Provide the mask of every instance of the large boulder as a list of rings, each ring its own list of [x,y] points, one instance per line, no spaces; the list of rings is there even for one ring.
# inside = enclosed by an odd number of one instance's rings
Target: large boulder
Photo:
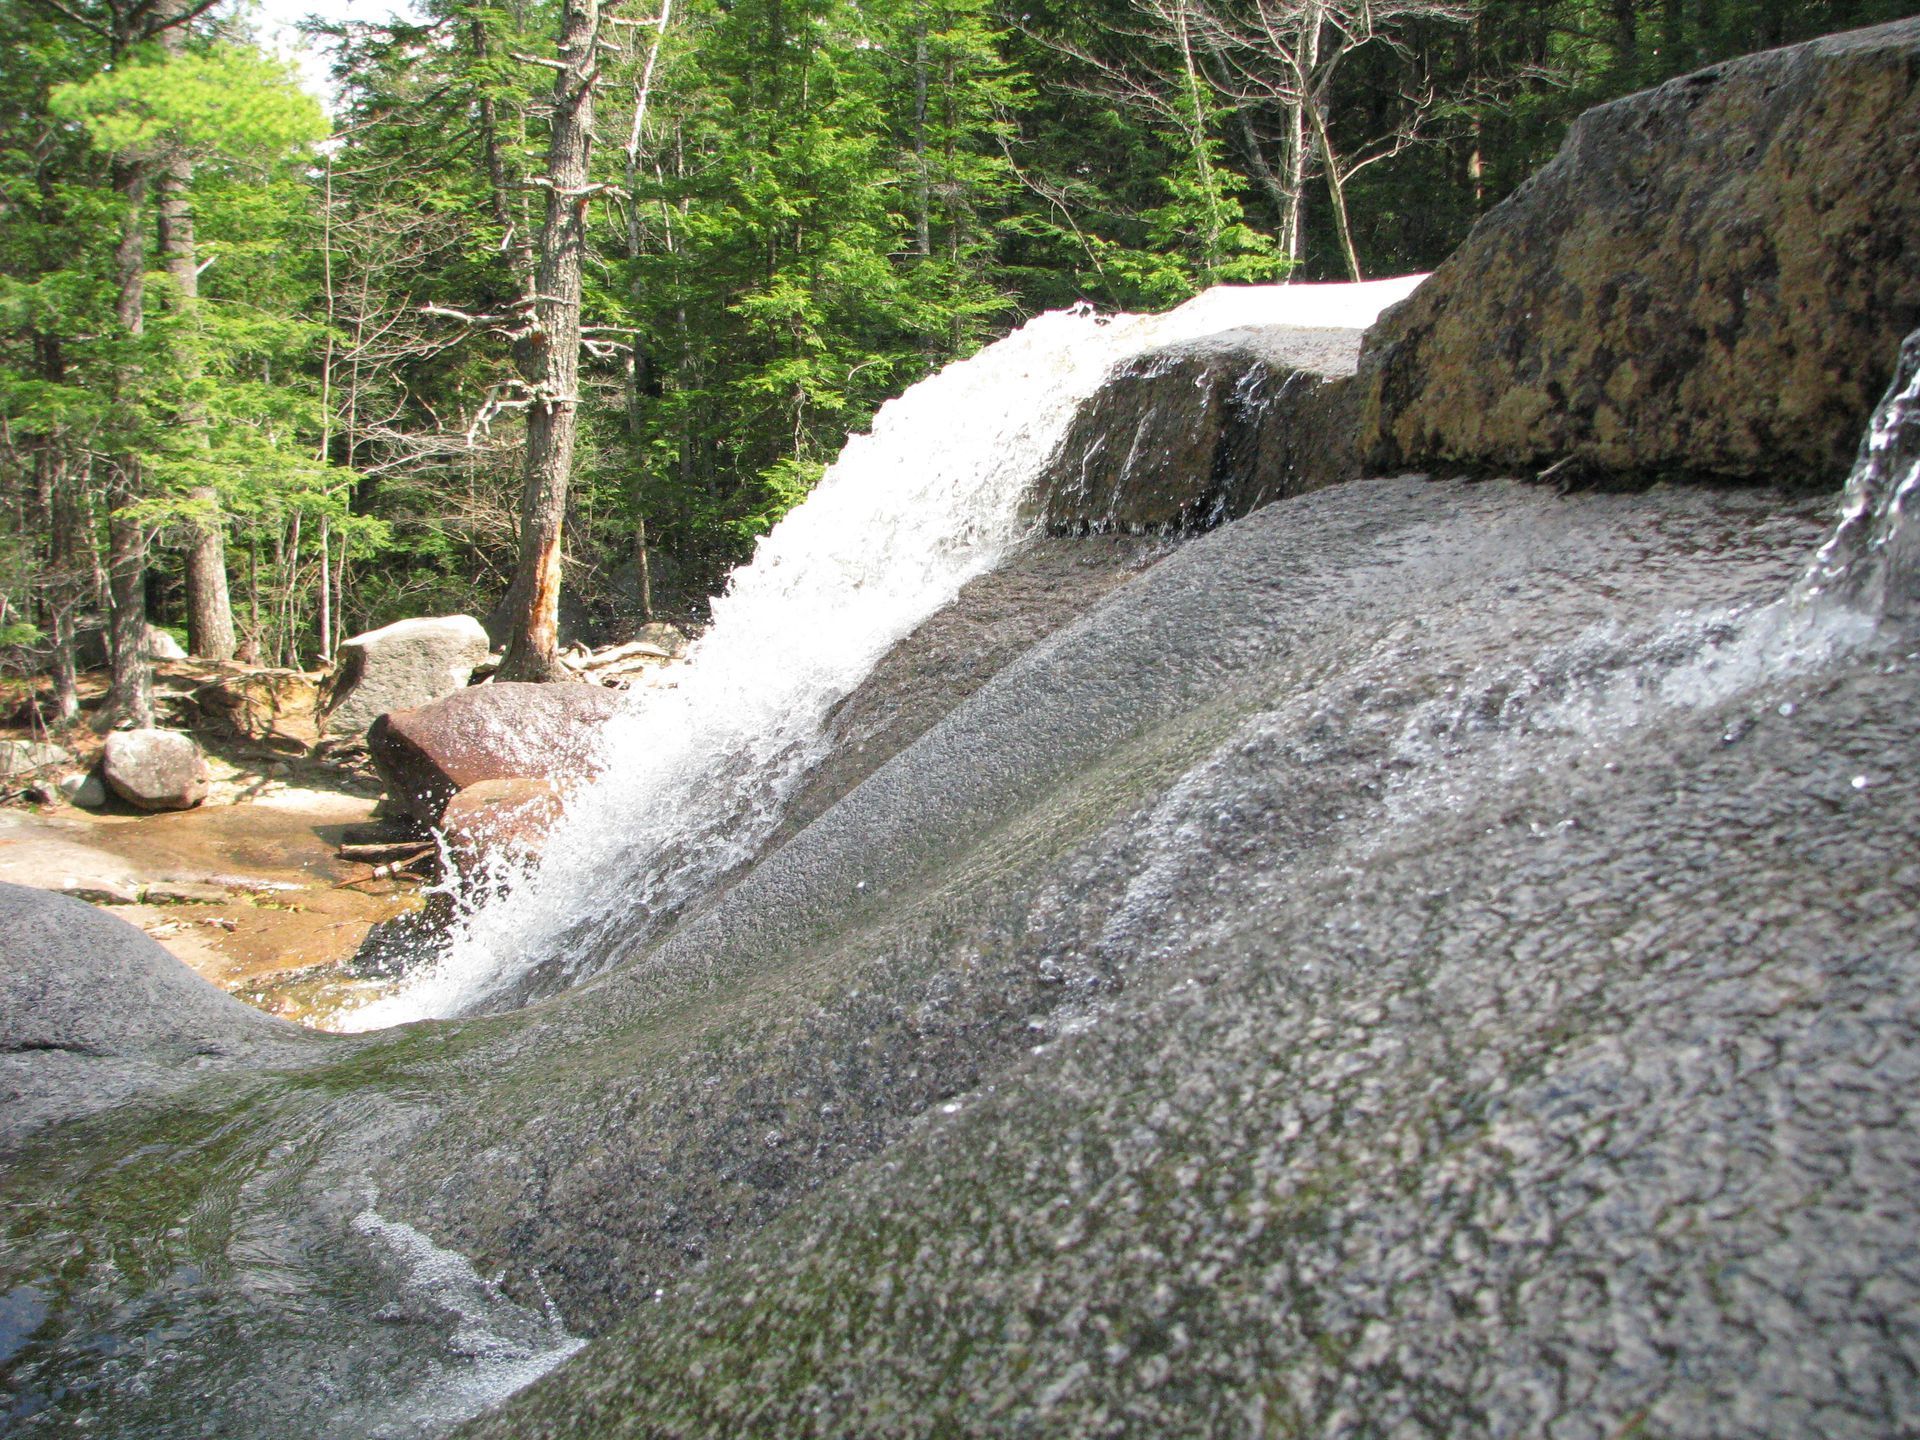
[[[364,734],[381,714],[424,706],[465,688],[474,670],[489,654],[487,634],[479,621],[467,615],[411,618],[350,638],[341,645],[336,667],[324,684],[319,698],[321,731],[333,736]]]
[[[21,885],[0,883],[0,1078],[0,1142],[52,1121],[103,1108],[168,1077],[189,1078],[207,1066],[256,1056],[262,1043],[299,1041],[297,1028],[244,1004],[205,981],[137,928],[80,900]]]
[[[81,901],[26,886],[0,883],[0,948],[7,962],[0,966],[0,1052],[34,1049],[61,1049],[97,1055],[173,1050],[189,1054],[220,1047],[237,1036],[282,1029],[282,1024],[220,991],[136,928]]]
[[[102,669],[111,664],[111,632],[102,622],[78,628],[75,638],[75,663],[82,670]],[[150,624],[147,628],[147,651],[150,658],[156,660],[179,660],[187,658],[186,651],[168,632]]]
[[[1371,469],[1456,466],[1517,472],[1567,463],[1566,476],[1691,474],[1834,485],[1847,472],[1865,421],[1890,373],[1901,338],[1920,321],[1920,19],[1902,21],[1727,62],[1585,113],[1552,163],[1485,218],[1429,281],[1368,331],[1358,383],[1362,461]]]
[[[107,737],[102,758],[102,773],[109,788],[130,804],[147,811],[185,810],[201,804],[208,792],[210,777],[206,761],[193,737],[181,732],[161,729],[138,729],[112,733]]]
[[[1353,374],[1362,336],[1359,330],[1256,326],[1157,348],[1121,363],[1078,413],[1038,485],[1045,520],[1053,532],[1190,529],[1248,512],[1262,503],[1343,479],[1351,469],[1350,423],[1345,388],[1327,382]]]
[[[397,711],[381,716],[368,732],[368,748],[393,800],[425,824],[436,824],[456,792],[484,781],[519,777],[563,783],[592,773],[601,729],[623,703],[618,693],[595,685],[560,683],[490,682],[416,709]]]

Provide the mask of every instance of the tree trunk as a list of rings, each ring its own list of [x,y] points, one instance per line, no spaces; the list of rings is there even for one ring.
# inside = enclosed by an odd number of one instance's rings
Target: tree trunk
[[[928,32],[925,14],[922,10],[915,19],[913,154],[915,158],[915,255],[923,260],[931,257],[930,213],[931,207],[931,186],[926,151],[926,135],[928,108]]]
[[[556,77],[547,170],[547,206],[541,231],[530,331],[515,347],[529,398],[519,554],[507,604],[508,632],[500,679],[545,681],[564,677],[556,657],[564,523],[577,420],[582,296],[599,17],[600,0],[564,0],[558,54],[565,67]]]
[[[672,13],[672,0],[662,0],[646,62],[636,84],[629,136],[624,152],[624,175],[627,194],[626,233],[628,260],[638,262],[642,253],[642,230],[639,205],[642,148],[645,140],[645,121],[659,54]],[[625,362],[625,405],[629,439],[637,454],[643,451],[643,427],[642,386],[650,365],[641,334],[637,329],[629,334],[630,349]],[[636,561],[643,622],[653,620],[645,514],[636,514]],[[644,503],[644,495],[635,497],[636,512]],[[671,250],[670,221],[666,240]],[[636,281],[634,301],[640,300]]]
[[[85,521],[65,437],[56,425],[38,439],[34,457],[36,496],[47,537],[45,582],[42,591],[42,609],[54,639],[50,665],[56,720],[62,726],[71,724],[79,714],[74,644],[74,614],[83,589],[82,555]],[[40,333],[34,337],[39,376],[51,385],[60,385],[65,379],[64,352],[57,337]]]
[[[188,649],[194,656],[223,661],[234,657],[235,639],[227,577],[223,522],[220,517],[218,492],[209,484],[192,488],[190,498],[203,513],[193,520],[185,571]],[[162,261],[172,283],[172,303],[183,308],[190,329],[198,296],[198,271],[190,190],[194,167],[185,156],[175,156],[161,168],[157,181],[157,232]],[[180,407],[177,420],[190,446],[204,453],[208,446],[206,414],[190,396]],[[189,388],[199,379],[200,363],[194,340],[189,335],[175,352],[177,382]],[[179,29],[163,31],[170,50],[179,49]]]
[[[1337,235],[1351,280],[1359,283],[1364,277],[1351,234],[1344,192],[1344,185],[1336,155],[1333,151],[1324,116],[1317,102],[1310,101],[1307,107],[1322,160]]]
[[[646,522],[644,516],[636,519],[635,549],[638,595],[643,623],[651,623],[654,619],[654,614],[651,589],[650,562],[648,554]]]
[[[319,558],[319,574],[318,611],[316,626],[318,645],[316,668],[328,668],[332,662],[332,599],[331,594],[332,574],[330,560],[330,532],[329,517],[322,513],[318,540]]]
[[[120,727],[145,728],[152,724],[151,660],[146,640],[145,577],[145,535],[142,523],[127,512],[141,493],[139,457],[129,454],[117,456],[108,495],[109,517],[108,593],[111,610],[111,679],[108,693],[94,723],[102,731]],[[116,318],[124,335],[136,339],[144,333],[144,217],[147,182],[146,169],[138,163],[117,162],[113,172],[114,186],[125,207],[121,234],[115,250]],[[132,388],[136,372],[130,364],[117,379],[122,388]]]
[[[146,538],[143,524],[129,513],[137,483],[124,477],[116,484],[109,526],[109,585],[111,608],[110,635],[113,673],[107,698],[95,722],[96,729],[145,728],[153,726],[151,657],[147,638],[146,583]]]

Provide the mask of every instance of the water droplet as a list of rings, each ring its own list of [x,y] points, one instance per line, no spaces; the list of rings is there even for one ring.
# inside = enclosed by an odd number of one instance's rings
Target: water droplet
[[[1868,788],[1870,782],[1868,777],[1864,774],[1853,777],[1851,784],[1852,788],[1858,791],[1863,791]]]
[[[1784,718],[1791,718],[1796,712],[1797,707],[1792,701],[1786,701],[1781,703],[1778,707],[1778,714]]]

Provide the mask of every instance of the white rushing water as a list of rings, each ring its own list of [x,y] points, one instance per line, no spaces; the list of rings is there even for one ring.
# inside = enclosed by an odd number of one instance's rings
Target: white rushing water
[[[497,1404],[542,1376],[587,1344],[583,1338],[570,1335],[550,1302],[541,1313],[515,1303],[493,1282],[480,1275],[466,1257],[441,1247],[411,1225],[385,1218],[370,1206],[352,1220],[354,1231],[379,1245],[402,1273],[405,1300],[380,1317],[394,1324],[408,1321],[410,1303],[453,1324],[444,1356],[415,1372],[412,1387],[368,1407],[350,1406],[335,1418],[326,1433],[370,1440],[437,1434]]]
[[[1077,410],[1115,364],[1149,348],[1250,325],[1363,328],[1420,282],[1418,276],[1356,284],[1218,288],[1165,315],[1100,317],[1076,312],[1045,313],[1005,339],[923,381],[881,409],[870,433],[853,437],[812,494],[770,533],[713,606],[713,623],[672,687],[642,691],[608,729],[601,778],[570,796],[568,813],[532,874],[489,877],[440,958],[418,970],[398,992],[338,1018],[339,1029],[361,1030],[469,1012],[509,1000],[539,967],[569,982],[603,969],[646,933],[647,916],[667,916],[753,851],[775,827],[783,800],[813,762],[825,716],[895,642],[1000,562],[1032,529],[1028,492]]]

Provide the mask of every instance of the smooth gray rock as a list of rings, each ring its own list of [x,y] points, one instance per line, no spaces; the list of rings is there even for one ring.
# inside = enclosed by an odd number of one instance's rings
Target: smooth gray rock
[[[319,727],[323,734],[334,736],[364,734],[378,716],[393,711],[415,709],[458,692],[467,685],[475,668],[489,657],[487,633],[479,621],[467,615],[410,618],[351,638],[342,644],[336,667],[321,690]]]
[[[103,807],[108,802],[109,794],[106,784],[97,769],[80,773],[75,773],[62,777],[58,786],[61,796],[70,804],[80,808],[95,809]]]
[[[53,1119],[74,1117],[116,1103],[141,1089],[189,1076],[204,1065],[256,1056],[264,1042],[300,1035],[296,1028],[234,999],[202,979],[137,928],[78,899],[0,882],[0,1140],[9,1140]]]
[[[210,781],[207,763],[191,735],[157,728],[114,732],[106,738],[101,771],[110,790],[135,807],[152,812],[191,809],[206,799]]]

